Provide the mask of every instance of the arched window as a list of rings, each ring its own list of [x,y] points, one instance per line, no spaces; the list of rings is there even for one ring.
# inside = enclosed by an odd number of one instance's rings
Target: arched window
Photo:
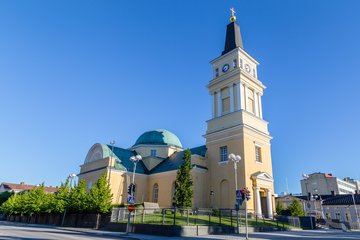
[[[175,201],[176,203],[175,198],[176,188],[175,181],[174,181],[172,185],[172,205],[175,206]]]
[[[153,189],[153,202],[157,203],[158,202],[158,198],[159,188],[157,183],[155,183]]]

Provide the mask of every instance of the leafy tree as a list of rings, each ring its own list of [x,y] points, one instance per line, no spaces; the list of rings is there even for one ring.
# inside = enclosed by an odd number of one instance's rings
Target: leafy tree
[[[7,191],[5,192],[0,193],[0,206],[10,198],[13,194],[14,193],[10,192]]]
[[[284,208],[283,204],[279,201],[277,201],[276,206],[276,213],[279,215],[284,215],[282,214],[284,209]]]
[[[303,208],[299,200],[294,199],[289,206],[288,208],[289,212],[290,210],[291,216],[304,216],[304,213]]]
[[[29,215],[34,214],[41,213],[44,209],[45,202],[47,197],[45,191],[44,184],[41,185],[32,189],[25,194],[23,194],[23,197],[27,196],[26,197],[26,202],[22,203],[24,204],[24,213],[31,214]],[[25,199],[22,200],[25,201]]]
[[[9,199],[0,206],[0,212],[6,214],[14,214],[15,212],[15,201],[16,203],[15,195],[12,195]]]
[[[69,201],[68,208],[70,212],[76,213],[80,213],[87,212],[89,209],[88,202],[88,194],[86,190],[86,184],[84,179],[81,179],[75,187],[71,189],[69,196]]]
[[[59,188],[58,192],[54,194],[52,199],[50,199],[50,204],[51,212],[56,213],[62,213],[66,210],[65,209],[69,207],[69,201],[71,189],[70,190],[69,182],[67,179],[64,184],[63,182]]]
[[[175,203],[177,207],[191,207],[192,205],[193,191],[192,185],[193,187],[193,183],[190,171],[192,167],[191,162],[191,153],[190,149],[187,149],[184,154],[183,158],[183,162],[180,168],[177,172],[177,175],[175,183]]]
[[[91,188],[89,194],[89,210],[94,213],[109,213],[111,210],[112,197],[111,190],[109,186],[106,173],[104,173],[95,183]]]

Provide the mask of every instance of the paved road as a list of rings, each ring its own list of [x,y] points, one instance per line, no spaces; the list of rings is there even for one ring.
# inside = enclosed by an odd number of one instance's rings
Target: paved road
[[[164,240],[169,238],[164,237],[136,234],[131,234],[130,236],[126,236],[122,233],[118,233],[99,231],[88,229],[62,228],[40,225],[29,225],[20,223],[0,222],[0,240],[41,240],[45,239],[52,240],[71,240],[86,239],[90,240],[111,239],[128,239],[157,240]],[[315,231],[293,231],[264,233],[251,233],[249,236],[251,240],[313,240],[317,239],[332,240],[360,240],[360,232],[350,232],[314,230]],[[244,239],[244,234],[238,235],[215,235],[203,236],[196,238],[192,237],[188,238],[173,237],[171,240],[185,239],[190,240],[198,239],[196,240],[223,239]]]

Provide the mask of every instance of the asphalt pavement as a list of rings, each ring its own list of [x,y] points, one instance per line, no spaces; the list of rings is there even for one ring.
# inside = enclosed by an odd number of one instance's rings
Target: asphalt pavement
[[[52,240],[71,240],[86,239],[90,240],[111,239],[127,239],[160,240],[169,239],[169,237],[164,237],[151,235],[135,234],[126,235],[123,233],[116,232],[102,231],[92,229],[57,227],[52,226],[18,223],[0,221],[0,240],[41,240],[45,239]],[[299,230],[295,231],[274,232],[262,233],[250,233],[249,236],[251,240],[283,240],[287,239],[292,240],[310,240],[314,239],[337,240],[360,240],[360,232],[344,232],[336,230],[316,230],[306,231]],[[171,237],[172,240],[183,239],[198,239],[202,240],[215,239],[245,239],[245,234],[240,234],[238,235],[211,235],[195,237]]]

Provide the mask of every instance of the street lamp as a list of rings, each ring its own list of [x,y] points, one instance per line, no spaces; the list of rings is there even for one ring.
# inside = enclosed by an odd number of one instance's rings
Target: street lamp
[[[69,182],[70,179],[70,188],[72,188],[72,183],[73,179],[77,176],[76,175],[75,173],[70,173],[72,174],[69,174],[68,178],[67,178]]]
[[[308,179],[309,179],[309,175],[308,175],[304,173],[302,175],[304,181],[307,197],[308,202],[309,200],[310,206],[309,208],[308,204],[306,204],[308,209],[308,211],[307,215],[309,215],[311,205],[310,198],[307,187]],[[313,229],[313,223],[311,215],[310,214],[310,219],[311,229]],[[310,194],[311,196],[311,193]]]
[[[235,178],[235,190],[238,190],[237,179],[237,163],[239,163],[241,159],[241,156],[233,154],[234,153],[230,153],[228,157],[230,160],[234,162],[234,166]]]
[[[72,187],[72,183],[73,179],[77,176],[76,175],[75,173],[70,173],[72,174],[69,174],[67,178],[67,182],[71,183],[70,184],[70,190]],[[63,217],[61,222],[61,226],[65,225],[64,224],[65,219],[67,212],[67,207],[65,207],[64,210]],[[67,187],[66,184],[65,186]]]
[[[116,140],[114,140],[110,141],[110,143],[111,147],[112,145],[112,149],[110,157],[110,167],[109,174],[108,183],[110,186],[110,181],[112,168],[112,164],[114,156],[113,157],[114,153],[114,146],[116,142],[114,141]]]
[[[233,160],[234,165],[235,181],[235,194],[238,189],[237,170],[237,162],[238,164],[241,160],[241,156],[230,153],[228,157],[232,162]],[[245,210],[246,228],[246,239],[248,239],[248,234],[247,217],[247,205],[245,201]],[[238,210],[240,206],[238,205],[236,206],[238,206],[236,210],[237,216],[237,229],[239,229],[239,210]],[[237,201],[237,200],[238,199],[234,200]]]
[[[137,163],[142,159],[141,155],[138,154],[138,155],[130,157],[130,161],[133,162],[134,166],[133,171],[132,180],[130,188],[130,195],[132,199],[136,199],[134,197],[135,175]],[[126,229],[126,234],[128,234],[129,230],[131,214],[130,210],[128,214],[128,219]]]

